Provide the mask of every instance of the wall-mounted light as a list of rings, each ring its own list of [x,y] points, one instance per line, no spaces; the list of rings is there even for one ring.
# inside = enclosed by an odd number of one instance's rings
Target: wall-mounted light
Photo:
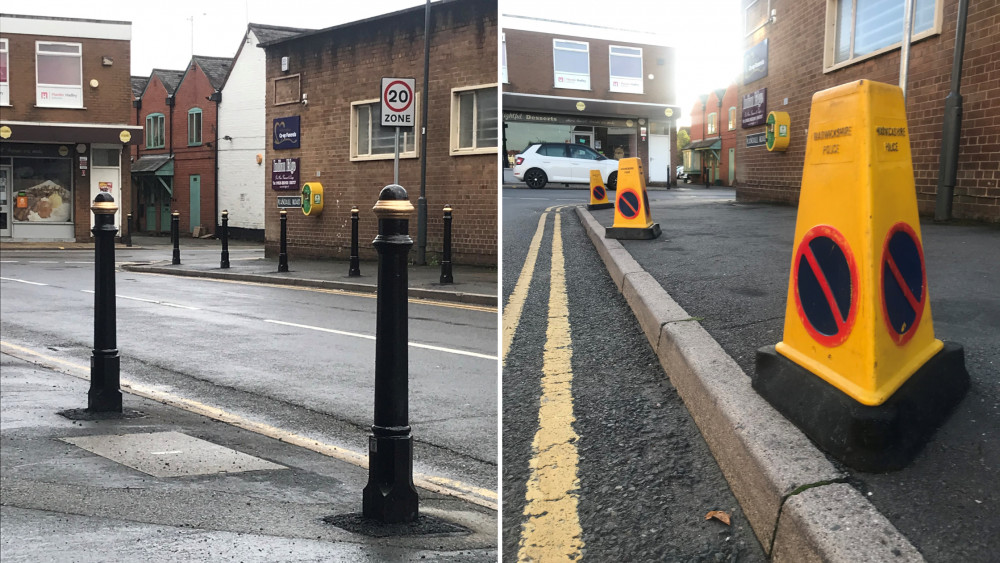
[[[223,140],[232,141],[233,138],[231,136],[227,135],[225,135],[224,137],[223,135]]]
[[[774,23],[776,22],[776,9],[772,9],[770,15],[769,22],[773,24]]]
[[[261,165],[263,160],[263,155],[259,153],[257,154],[256,155],[256,161],[258,165]]]

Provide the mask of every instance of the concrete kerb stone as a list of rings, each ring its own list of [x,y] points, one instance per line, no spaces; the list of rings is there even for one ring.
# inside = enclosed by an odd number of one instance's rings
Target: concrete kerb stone
[[[903,563],[925,561],[920,554],[855,488],[843,483],[839,483],[807,490],[790,498],[783,508],[772,552],[772,562],[848,561],[858,563],[878,563],[888,561]]]
[[[587,233],[605,264],[612,279],[619,291],[623,290],[625,279],[629,274],[645,272],[643,268],[638,264],[627,250],[616,239],[604,239],[604,229],[584,207],[580,206],[576,208],[578,216],[583,224]]]
[[[803,518],[782,528],[783,506],[800,493],[814,491],[808,500],[830,486],[850,487],[841,483],[845,478],[803,434],[769,405],[752,389],[750,379],[712,337],[677,304],[654,278],[644,271],[623,273],[620,254],[608,248],[621,243],[602,238],[603,228],[587,210],[578,207],[578,215],[612,276],[621,275],[626,299],[651,342],[663,368],[680,395],[707,442],[765,551],[771,553],[777,531],[781,528],[784,553],[790,556],[798,549],[821,554],[830,561],[851,561],[841,543],[856,543],[864,551],[864,542],[874,541],[899,547],[901,553],[916,552],[910,543],[859,494],[852,498],[842,493],[818,497],[824,504],[808,504],[800,510],[807,514],[819,510],[842,516],[856,514],[859,520],[848,529],[838,529],[834,535],[811,529],[823,523],[819,518]],[[883,532],[877,538],[863,530],[868,526],[878,526]],[[628,261],[637,264],[628,254]]]

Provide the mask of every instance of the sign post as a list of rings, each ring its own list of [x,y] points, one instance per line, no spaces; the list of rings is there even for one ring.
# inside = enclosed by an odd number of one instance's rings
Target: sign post
[[[395,127],[394,156],[394,184],[399,184],[399,136],[401,127],[413,128],[415,123],[415,107],[414,100],[415,78],[392,78],[382,77],[380,94],[381,104],[380,125],[386,127]]]

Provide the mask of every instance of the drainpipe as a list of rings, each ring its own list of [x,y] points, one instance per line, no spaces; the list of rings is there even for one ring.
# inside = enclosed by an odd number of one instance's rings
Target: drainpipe
[[[214,208],[215,222],[213,233],[218,233],[220,228],[219,221],[219,163],[218,159],[219,153],[219,143],[218,128],[220,104],[222,99],[222,95],[221,91],[216,90],[209,96],[209,100],[215,102],[216,111],[215,114],[215,139],[213,148],[214,150]]]
[[[952,217],[952,202],[957,173],[958,148],[960,139],[963,104],[963,100],[959,91],[963,63],[968,7],[968,0],[960,0],[959,4],[951,80],[951,89],[946,98],[943,125],[942,145],[936,198],[935,221],[945,221]]]

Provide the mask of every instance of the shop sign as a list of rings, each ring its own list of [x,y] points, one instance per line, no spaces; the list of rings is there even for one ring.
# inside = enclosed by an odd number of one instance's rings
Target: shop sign
[[[742,98],[742,119],[741,121],[743,129],[764,125],[767,114],[766,104],[767,92],[767,88],[762,88],[750,93],[744,94]]]
[[[633,78],[611,77],[611,91],[616,92],[642,94],[643,92],[643,82],[641,78]]]
[[[602,127],[632,127],[625,118],[620,119],[585,116],[573,116],[563,115],[541,114],[526,112],[517,112],[512,111],[503,113],[504,122],[516,122],[547,123],[565,125],[582,125]]]
[[[8,157],[24,157],[47,158],[56,158],[60,157],[59,145],[47,144],[5,144],[3,150],[3,156]]]
[[[746,139],[746,148],[761,146],[766,146],[766,132],[761,132],[759,133],[747,134]]]
[[[294,190],[299,188],[299,158],[272,159],[272,168],[271,181],[273,190]]]
[[[555,86],[559,88],[590,89],[590,79],[589,74],[571,73],[555,71]]]
[[[743,84],[746,85],[767,76],[768,72],[768,38],[750,48],[744,52],[744,60],[743,71],[744,79]]]
[[[300,116],[277,117],[273,121],[272,147],[277,150],[299,148],[300,146]]]
[[[302,199],[301,195],[295,196],[277,196],[277,208],[300,208]]]

